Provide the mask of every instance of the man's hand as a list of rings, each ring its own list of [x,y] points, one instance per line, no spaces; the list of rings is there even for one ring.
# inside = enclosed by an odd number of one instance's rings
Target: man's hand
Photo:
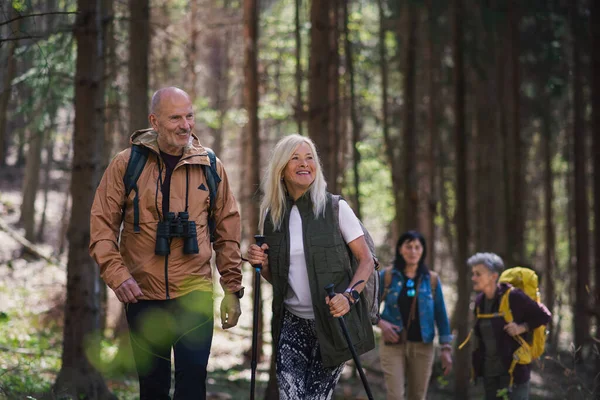
[[[237,325],[239,318],[241,314],[240,301],[236,294],[230,293],[225,293],[225,294],[220,307],[222,327],[224,329],[228,329]]]
[[[132,277],[123,282],[120,286],[115,289],[114,292],[120,302],[125,303],[137,303],[137,298],[141,297],[143,294],[140,288],[134,278]]]

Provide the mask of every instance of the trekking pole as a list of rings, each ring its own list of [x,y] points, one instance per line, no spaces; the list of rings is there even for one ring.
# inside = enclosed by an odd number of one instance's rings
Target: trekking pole
[[[360,362],[360,360],[352,343],[349,334],[345,321],[342,316],[338,318],[339,323],[342,331],[350,349],[356,368],[358,371],[361,379],[369,400],[374,400],[368,383]],[[327,293],[331,301],[335,295],[334,288],[334,284],[329,284],[324,288]]]
[[[253,318],[252,345],[251,370],[251,392],[250,399],[254,400],[256,375],[258,343],[258,325],[259,313],[260,289],[260,284],[262,264],[257,264],[253,265],[255,270],[254,291]],[[265,237],[262,235],[256,235],[254,236],[256,244],[260,247],[264,244]]]

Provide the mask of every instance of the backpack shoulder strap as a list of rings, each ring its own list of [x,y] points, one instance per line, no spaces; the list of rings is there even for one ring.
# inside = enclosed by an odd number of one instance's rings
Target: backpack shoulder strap
[[[209,196],[210,200],[208,214],[208,222],[210,237],[210,241],[214,242],[215,221],[214,216],[214,210],[218,187],[218,186],[221,181],[220,175],[219,177],[216,166],[216,156],[213,150],[209,148],[205,148],[210,161],[210,166],[202,165],[209,191]]]
[[[509,287],[509,288],[502,296],[500,300],[499,311],[501,313],[502,313],[506,322],[509,323],[513,322],[513,317],[512,312],[510,306],[510,299],[509,301],[510,294],[513,289],[513,287]]]
[[[139,145],[131,145],[131,152],[130,156],[123,179],[125,190],[125,196],[128,197],[132,190],[135,190],[135,196],[133,200],[134,224],[134,232],[138,233],[140,232],[139,221],[139,191],[137,186],[137,182],[144,168],[148,158],[149,150],[147,147]],[[123,208],[123,218],[125,211]]]
[[[438,274],[434,271],[429,271],[430,275],[430,280],[432,295],[435,300],[437,285],[438,287],[439,278]]]
[[[384,284],[384,288],[383,293],[381,298],[381,302],[387,295],[391,286],[392,280],[392,269],[393,267],[389,268],[384,269],[384,280],[383,278]]]

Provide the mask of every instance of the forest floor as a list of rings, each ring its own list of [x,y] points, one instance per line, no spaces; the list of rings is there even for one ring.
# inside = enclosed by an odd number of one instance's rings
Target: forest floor
[[[57,396],[47,396],[60,368],[62,345],[63,308],[66,295],[66,255],[58,256],[59,265],[28,255],[12,235],[0,229],[0,399],[22,399],[61,398]],[[215,302],[215,330],[209,366],[208,390],[210,399],[249,399],[251,365],[246,355],[251,346],[252,318],[252,297],[246,295],[242,301],[243,313],[238,326],[227,331],[221,329],[218,315],[219,293]],[[549,355],[535,367],[532,376],[532,399],[591,400],[591,365],[573,368],[572,359],[568,352]],[[107,384],[120,400],[136,399],[137,380],[134,374],[119,374],[110,369],[110,360],[117,350],[117,342],[108,338],[102,344],[102,359],[98,364],[106,379]],[[65,188],[64,183],[55,187],[49,193],[45,244],[36,245],[43,253],[53,254],[60,241]],[[18,223],[21,188],[14,183],[20,180],[9,172],[0,175],[0,218],[22,235]],[[348,364],[335,391],[335,399],[366,399],[360,378]],[[385,390],[377,349],[361,357],[375,399],[385,399]],[[440,377],[441,367],[436,363],[431,381],[428,400],[455,399],[452,388],[453,376]],[[258,364],[257,379],[257,398],[262,398],[268,379],[270,345],[265,345],[265,359]],[[120,305],[109,290],[108,328],[114,327],[119,316]],[[269,326],[269,287],[264,284],[265,326]],[[482,385],[472,387],[471,398],[482,399]],[[248,268],[244,273],[245,287],[251,287],[252,271]],[[41,196],[37,197],[36,210],[42,210]],[[270,340],[270,335],[266,334],[265,341]],[[444,290],[452,290],[448,284]]]

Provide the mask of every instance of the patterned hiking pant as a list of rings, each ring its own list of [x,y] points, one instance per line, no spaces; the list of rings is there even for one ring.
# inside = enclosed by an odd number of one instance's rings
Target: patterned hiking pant
[[[321,355],[315,329],[315,321],[298,317],[286,310],[284,313],[283,324],[277,351],[276,370],[279,387],[280,400],[330,400],[333,396],[335,387],[341,374],[344,364],[334,368],[327,368],[323,366]]]

